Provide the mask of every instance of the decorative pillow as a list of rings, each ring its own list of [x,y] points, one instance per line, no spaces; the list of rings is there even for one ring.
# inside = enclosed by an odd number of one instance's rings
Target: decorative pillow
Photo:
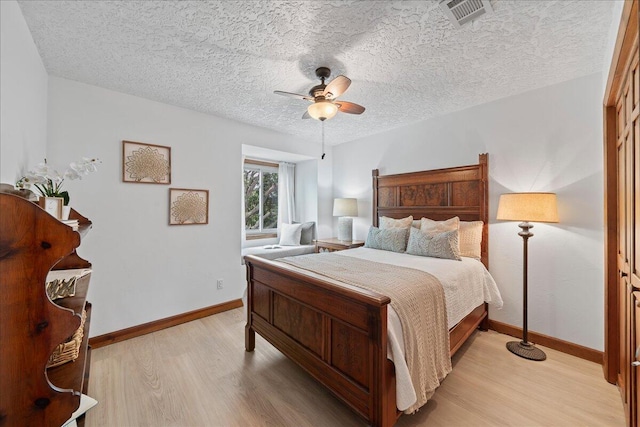
[[[412,224],[413,220],[413,216],[409,216],[405,218],[400,219],[396,219],[388,217],[382,216],[380,219],[380,229],[406,228],[410,228]]]
[[[281,231],[279,245],[284,246],[289,246],[300,245],[301,236],[302,230],[302,224],[290,224],[283,223],[281,226]]]
[[[436,221],[426,218],[421,218],[421,225],[420,230],[428,234],[436,234],[448,231],[458,230],[460,221],[457,216],[444,221]]]
[[[411,225],[412,227],[420,229],[422,221],[420,220],[413,220]]]
[[[442,233],[437,233],[429,234],[411,227],[409,240],[406,253],[413,255],[432,257],[456,260],[461,260],[458,245],[458,230],[446,231]]]
[[[481,246],[483,231],[483,221],[474,221],[468,222],[464,221],[460,221],[459,230],[459,242],[460,254],[461,256],[474,258],[480,260],[481,258]]]
[[[315,222],[304,222],[306,223],[301,223],[302,227],[300,242],[301,245],[308,245],[313,244],[315,227]],[[301,224],[297,222],[293,222],[293,224]]]
[[[365,243],[365,247],[402,253],[405,251],[408,231],[406,228],[398,228],[382,229],[372,226],[369,230],[367,238]]]

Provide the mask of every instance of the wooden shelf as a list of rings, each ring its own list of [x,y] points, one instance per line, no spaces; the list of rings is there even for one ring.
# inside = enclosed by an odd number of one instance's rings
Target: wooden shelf
[[[76,314],[81,315],[82,310],[85,306],[86,297],[88,292],[89,283],[91,274],[89,273],[76,281],[76,289],[75,296],[58,299],[52,302],[57,305],[64,308],[72,309]]]
[[[87,383],[90,355],[88,345],[91,315],[91,306],[86,300],[91,273],[77,279],[75,296],[51,301],[46,292],[46,280],[51,270],[80,269],[91,268],[91,264],[77,255],[76,250],[92,225],[90,221],[72,209],[70,218],[79,220],[79,231],[75,231],[43,210],[38,205],[18,196],[0,192],[0,277],[0,342],[0,389],[11,392],[0,392],[0,425],[58,426],[67,421],[79,406],[81,393]],[[56,346],[68,340],[77,329],[83,308],[87,311],[82,342],[77,359],[49,369],[45,366]]]
[[[84,334],[78,358],[74,361],[55,367],[47,369],[47,376],[51,384],[61,389],[68,390],[70,389],[79,394],[83,389],[85,366],[87,359],[87,354],[89,334],[89,329],[91,317],[91,303],[86,303],[86,311],[87,315],[84,326]]]

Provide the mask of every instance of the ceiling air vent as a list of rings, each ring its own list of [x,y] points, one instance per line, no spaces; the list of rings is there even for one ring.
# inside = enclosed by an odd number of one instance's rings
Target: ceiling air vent
[[[472,20],[486,13],[492,13],[493,11],[489,0],[439,0],[439,5],[446,15],[457,28]]]

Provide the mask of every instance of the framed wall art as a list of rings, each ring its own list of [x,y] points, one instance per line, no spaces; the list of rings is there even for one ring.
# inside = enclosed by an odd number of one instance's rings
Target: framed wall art
[[[123,153],[123,182],[138,183],[163,184],[171,184],[171,147],[128,141],[122,141]]]
[[[169,225],[185,225],[208,224],[209,196],[209,190],[203,190],[191,189],[169,188]]]

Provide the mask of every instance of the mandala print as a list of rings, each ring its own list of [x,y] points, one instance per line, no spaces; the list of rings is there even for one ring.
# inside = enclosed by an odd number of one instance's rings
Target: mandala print
[[[183,224],[188,222],[197,223],[204,223],[206,219],[207,209],[206,200],[194,192],[188,192],[178,197],[177,200],[172,203],[171,215],[177,223]]]
[[[126,170],[131,178],[138,182],[148,177],[155,182],[162,182],[166,180],[169,173],[169,161],[165,159],[163,155],[156,149],[151,147],[146,147],[133,151],[131,155],[127,157]]]

